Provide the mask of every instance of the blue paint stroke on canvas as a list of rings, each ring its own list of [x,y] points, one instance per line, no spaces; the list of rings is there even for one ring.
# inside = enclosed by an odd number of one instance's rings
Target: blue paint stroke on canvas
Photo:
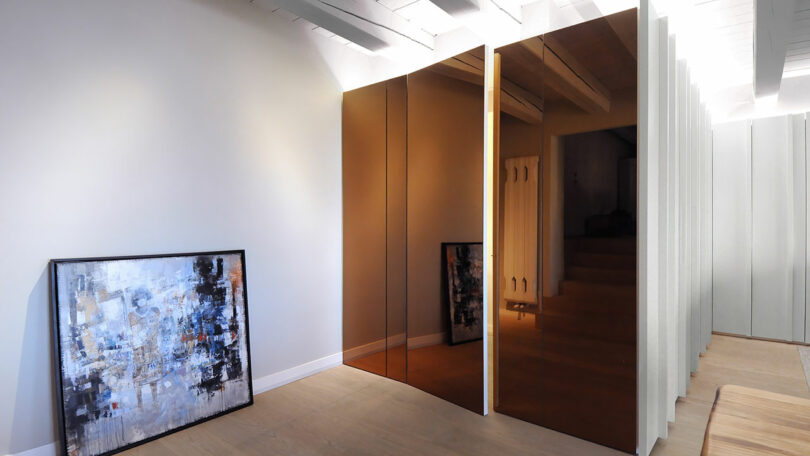
[[[66,440],[69,455],[97,455],[137,442],[247,403],[250,398],[242,258],[240,254],[174,257],[65,263],[57,264],[59,319]]]

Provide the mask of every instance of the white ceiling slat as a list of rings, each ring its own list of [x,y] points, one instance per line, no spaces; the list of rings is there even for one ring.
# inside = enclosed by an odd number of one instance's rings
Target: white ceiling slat
[[[449,32],[460,27],[459,23],[450,15],[435,4],[430,0],[417,0],[395,10],[394,12],[434,36]]]
[[[416,45],[425,52],[432,52],[435,46],[434,36],[413,24],[376,0],[256,0],[256,2],[272,8],[280,7],[315,24],[333,32],[370,51],[377,51],[398,45]]]
[[[393,11],[416,2],[420,0],[377,0],[377,2],[385,6]]]
[[[448,14],[453,15],[469,13],[480,10],[480,4],[475,0],[429,0],[434,4]]]

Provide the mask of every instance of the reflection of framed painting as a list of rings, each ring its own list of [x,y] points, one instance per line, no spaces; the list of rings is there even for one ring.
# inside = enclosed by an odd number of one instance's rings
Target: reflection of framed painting
[[[59,422],[63,454],[73,456],[112,454],[243,407],[253,404],[249,348],[248,317],[244,250],[134,257],[51,260],[52,297],[57,367],[57,395],[59,402]]]
[[[443,243],[442,246],[447,276],[449,310],[450,314],[450,340],[452,344],[481,339],[483,335],[483,252],[482,243]]]

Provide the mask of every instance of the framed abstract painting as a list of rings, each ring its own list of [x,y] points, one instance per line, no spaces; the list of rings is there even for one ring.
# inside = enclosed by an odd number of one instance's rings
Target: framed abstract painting
[[[450,338],[451,344],[455,344],[482,339],[483,335],[483,252],[482,243],[443,243],[442,246],[447,277],[450,329]]]
[[[52,260],[50,264],[60,437],[64,454],[72,456],[109,455],[252,404],[253,398],[249,343],[246,277],[244,250],[199,253],[122,257]]]

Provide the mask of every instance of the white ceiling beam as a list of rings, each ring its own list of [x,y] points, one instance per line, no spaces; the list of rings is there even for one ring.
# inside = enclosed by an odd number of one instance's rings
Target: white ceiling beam
[[[452,16],[478,11],[481,9],[479,0],[429,0],[434,4]]]
[[[433,36],[374,0],[256,0],[256,2],[271,7],[279,7],[371,51],[377,51],[394,46],[408,46],[431,53],[435,48],[435,42]]]
[[[787,47],[790,38],[795,4],[795,0],[755,0],[754,35],[754,95],[758,97],[778,94],[780,88],[785,62]]]

